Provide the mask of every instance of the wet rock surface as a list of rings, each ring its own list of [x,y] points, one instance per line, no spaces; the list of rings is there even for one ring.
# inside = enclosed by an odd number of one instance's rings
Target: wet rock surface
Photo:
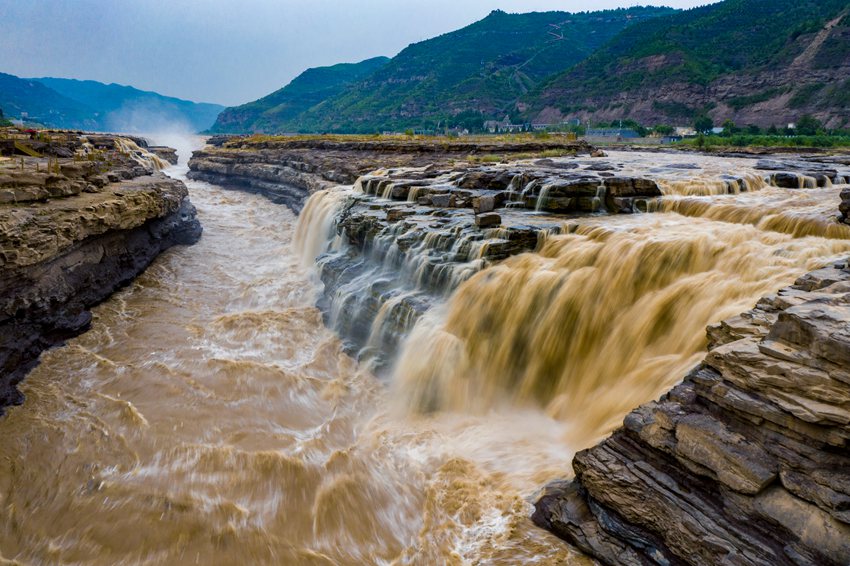
[[[317,190],[339,185],[352,184],[360,176],[380,168],[415,167],[433,165],[449,165],[458,160],[465,161],[474,156],[514,156],[525,153],[552,151],[568,154],[589,153],[591,147],[583,142],[563,141],[508,143],[455,142],[432,140],[349,140],[329,138],[252,138],[215,136],[210,141],[211,148],[195,152],[190,163],[190,178],[214,183],[222,186],[256,192],[264,195],[274,202],[286,205],[298,213],[309,195]]]
[[[844,263],[810,273],[736,318],[709,327],[710,350],[704,363],[660,400],[639,407],[625,418],[624,426],[599,445],[579,453],[574,460],[575,480],[550,484],[537,500],[534,521],[607,564],[850,564],[850,460],[850,271]]]
[[[92,320],[89,309],[129,282],[149,265],[160,252],[176,244],[192,244],[200,238],[201,229],[185,185],[164,175],[137,156],[114,152],[100,160],[24,160],[22,169],[18,160],[0,162],[0,408],[24,401],[15,386],[37,362],[42,351],[84,331]]]
[[[785,188],[810,188],[830,186],[834,184],[845,184],[850,178],[850,171],[842,164],[827,156],[804,159],[783,158],[776,156],[766,159],[760,159],[755,168],[769,172],[769,181],[775,186]]]
[[[318,259],[325,290],[321,304],[328,323],[346,339],[348,352],[383,361],[386,353],[391,355],[422,314],[479,270],[514,255],[534,250],[545,234],[559,233],[570,214],[632,213],[648,200],[660,198],[661,192],[652,179],[627,176],[601,177],[593,168],[596,163],[586,158],[566,161],[538,160],[495,165],[466,164],[443,167],[433,164],[423,167],[379,170],[358,178],[353,192],[334,221],[338,235],[346,245],[340,250]]]

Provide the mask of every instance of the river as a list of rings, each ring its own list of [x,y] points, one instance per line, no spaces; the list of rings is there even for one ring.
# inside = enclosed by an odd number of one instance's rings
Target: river
[[[593,216],[546,240],[536,253],[522,254],[472,276],[440,307],[420,320],[401,352],[393,377],[379,379],[344,353],[340,339],[325,327],[315,304],[321,288],[313,266],[293,249],[298,220],[290,210],[259,197],[185,179],[185,163],[168,171],[186,182],[205,232],[198,245],[166,251],[140,278],[95,309],[92,330],[47,353],[21,386],[28,400],[0,422],[0,555],[14,564],[588,564],[588,560],[529,521],[534,493],[546,482],[569,474],[572,455],[616,427],[628,410],[661,394],[699,360],[706,346],[705,325],[736,314],[809,269],[850,252],[849,229],[822,219],[837,206],[837,188],[797,191],[757,186],[744,195],[712,196],[713,185],[668,180],[662,212],[624,217]],[[333,207],[319,195],[305,209],[301,233],[325,234]],[[717,162],[720,170],[742,164]],[[662,158],[621,156],[636,161]]]
[[[399,410],[391,397],[396,393],[343,353],[339,339],[325,327],[314,303],[319,289],[316,277],[292,250],[297,219],[286,207],[273,205],[260,196],[228,191],[196,181],[186,181],[205,231],[198,245],[166,251],[140,278],[95,309],[92,330],[47,353],[22,385],[27,403],[10,410],[0,425],[0,558],[19,564],[584,564],[586,560],[529,522],[531,496],[544,482],[565,474],[574,451],[563,441],[568,426],[536,409],[513,409],[472,414],[448,412],[425,417]],[[186,166],[173,167],[169,174],[185,180]]]

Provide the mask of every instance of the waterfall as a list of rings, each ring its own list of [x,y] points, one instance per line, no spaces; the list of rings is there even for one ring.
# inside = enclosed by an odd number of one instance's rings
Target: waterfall
[[[793,281],[802,271],[822,265],[827,259],[850,251],[850,241],[813,237],[797,237],[743,225],[670,215],[660,215],[620,224],[587,223],[548,237],[539,252],[519,255],[479,273],[460,286],[444,307],[422,318],[407,338],[394,372],[395,397],[415,411],[487,411],[502,404],[542,406],[553,417],[571,424],[576,446],[587,445],[618,426],[627,411],[663,393],[700,360],[706,346],[704,327],[751,307],[763,295]]]
[[[116,147],[123,153],[130,157],[133,161],[146,168],[151,167],[157,171],[165,169],[171,165],[156,155],[141,147],[131,139],[118,137],[114,139]]]
[[[345,201],[352,193],[354,189],[347,187],[337,187],[332,189],[317,191],[308,198],[298,220],[294,237],[294,244],[296,252],[304,267],[310,267],[314,265],[317,257],[328,250],[329,244],[335,240],[335,217]]]
[[[704,327],[750,308],[760,297],[792,282],[800,274],[850,252],[850,227],[835,221],[838,188],[816,186],[803,174],[791,179],[810,189],[779,188],[773,184],[774,176],[706,157],[699,162],[702,170],[668,168],[654,170],[663,196],[647,201],[646,214],[558,217],[524,214],[518,224],[483,230],[473,227],[462,210],[443,209],[433,216],[418,216],[410,198],[413,185],[377,175],[362,177],[353,188],[318,192],[311,197],[299,220],[296,238],[305,265],[316,259],[326,287],[321,304],[328,322],[347,342],[347,351],[391,364],[392,397],[408,412],[467,411],[487,412],[504,405],[524,409],[540,409],[571,428],[573,446],[586,446],[619,425],[627,411],[665,392],[703,357],[707,343]],[[515,199],[533,198],[538,206],[550,199],[549,184],[517,174],[506,187],[506,207]],[[629,174],[645,173],[638,155]],[[510,247],[522,230],[528,231],[523,245]],[[342,204],[350,195],[352,205],[342,213]],[[526,225],[534,219],[555,224]],[[354,243],[342,250],[340,240]]]

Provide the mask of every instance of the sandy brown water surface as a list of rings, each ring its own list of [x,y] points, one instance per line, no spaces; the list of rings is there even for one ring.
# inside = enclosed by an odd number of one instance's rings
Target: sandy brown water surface
[[[48,353],[22,385],[28,400],[0,422],[0,557],[19,564],[445,564],[586,563],[563,544],[530,524],[528,499],[539,485],[568,471],[572,450],[562,442],[567,427],[535,410],[510,409],[471,416],[456,411],[421,418],[390,410],[392,392],[345,354],[313,305],[318,289],[314,275],[295,257],[291,241],[297,219],[289,210],[254,195],[230,192],[203,183],[187,182],[205,231],[199,245],[167,251],[135,282],[95,309],[93,330]],[[172,168],[171,175],[182,176],[186,168]]]

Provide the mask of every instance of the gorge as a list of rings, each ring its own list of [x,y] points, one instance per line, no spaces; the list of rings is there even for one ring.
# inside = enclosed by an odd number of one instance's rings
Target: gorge
[[[680,152],[599,152],[581,142],[311,138],[213,139],[190,160],[165,171],[186,186],[205,234],[195,245],[167,250],[129,285],[92,310],[91,331],[46,352],[21,385],[27,402],[0,420],[1,555],[19,563],[87,563],[494,564],[625,563],[844,564],[848,558],[846,456],[848,402],[846,305],[850,228],[838,215],[850,207],[850,159],[839,156],[704,155]]]

